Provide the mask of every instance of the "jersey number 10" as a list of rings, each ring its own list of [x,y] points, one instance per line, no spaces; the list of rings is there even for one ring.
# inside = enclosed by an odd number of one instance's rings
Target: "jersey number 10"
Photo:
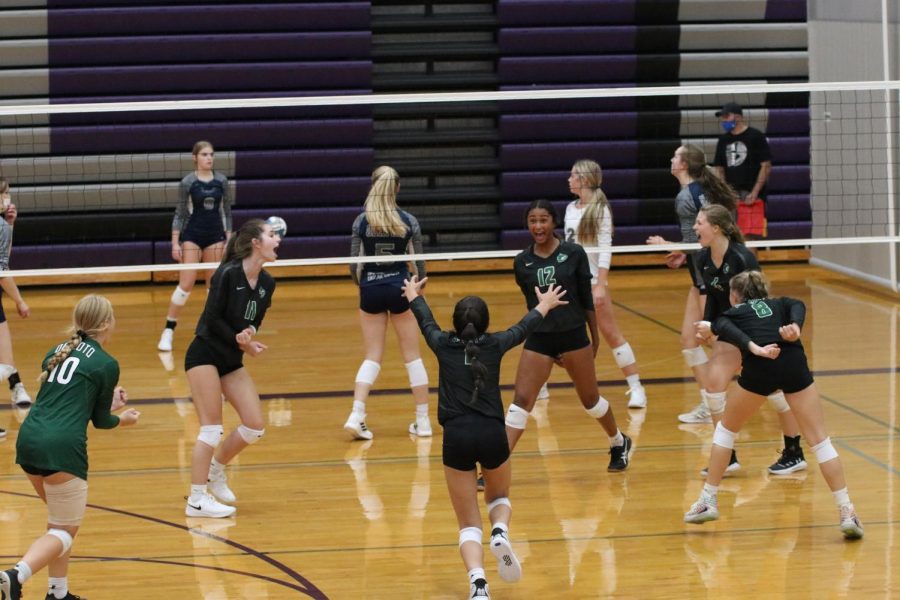
[[[48,378],[48,382],[55,382],[63,385],[68,384],[71,380],[77,367],[80,362],[80,358],[70,356],[60,364],[56,365],[50,373]]]

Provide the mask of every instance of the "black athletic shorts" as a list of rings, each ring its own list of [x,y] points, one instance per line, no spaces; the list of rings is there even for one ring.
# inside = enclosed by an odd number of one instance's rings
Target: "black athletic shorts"
[[[498,419],[485,416],[478,413],[471,413],[455,417],[443,423],[443,465],[462,471],[472,471],[478,462],[484,469],[495,469],[502,465],[510,456],[508,441],[504,422]]]
[[[220,242],[224,242],[226,238],[225,232],[220,230],[206,231],[187,227],[181,232],[180,239],[182,243],[186,241],[192,242],[203,250]]]
[[[766,396],[780,389],[787,394],[800,392],[812,384],[814,380],[809,370],[806,357],[802,347],[794,344],[786,344],[781,346],[781,355],[774,360],[753,355],[749,355],[744,358],[742,371],[738,379],[738,384],[745,390],[761,395]]]
[[[220,377],[224,376],[243,367],[242,362],[232,363],[215,351],[206,341],[199,337],[195,337],[185,353],[185,371],[197,366],[208,365],[215,366]]]
[[[588,336],[586,327],[583,326],[572,330],[560,332],[534,332],[529,335],[524,344],[525,349],[554,358],[554,359],[567,352],[578,350],[592,344]]]
[[[409,304],[400,287],[392,284],[378,284],[360,287],[360,301],[359,305],[360,309],[367,313],[374,314],[378,314],[388,312],[395,314],[406,312],[409,308]]]
[[[30,475],[46,477],[60,472],[56,470],[50,470],[42,469],[25,464],[19,464],[23,471]]]

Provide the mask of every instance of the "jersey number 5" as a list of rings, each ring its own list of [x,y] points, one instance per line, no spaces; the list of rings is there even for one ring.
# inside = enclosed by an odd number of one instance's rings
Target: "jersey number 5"
[[[556,284],[555,275],[555,266],[547,266],[539,269],[536,272],[539,287],[543,288]]]
[[[80,358],[70,356],[60,364],[56,365],[50,373],[48,380],[50,382],[55,382],[63,385],[68,384],[71,380],[77,367],[80,362]]]

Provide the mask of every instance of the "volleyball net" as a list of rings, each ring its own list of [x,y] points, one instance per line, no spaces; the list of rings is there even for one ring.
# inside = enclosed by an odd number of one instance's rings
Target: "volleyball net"
[[[309,267],[379,260],[375,257],[349,258],[350,228],[368,193],[372,169],[383,164],[394,167],[401,177],[400,206],[416,216],[423,231],[425,253],[430,260],[507,259],[530,243],[523,212],[530,201],[543,197],[563,208],[573,199],[566,182],[571,166],[583,157],[599,162],[615,223],[614,253],[660,252],[686,246],[647,247],[645,240],[653,234],[678,242],[680,235],[673,205],[680,186],[669,170],[671,157],[681,144],[699,145],[712,163],[721,128],[715,112],[728,102],[741,105],[745,123],[767,135],[773,164],[767,187],[767,238],[754,246],[809,248],[814,260],[866,276],[874,256],[893,274],[897,236],[896,194],[899,81],[822,84],[724,83],[698,86],[519,90],[463,93],[226,98],[166,101],[52,105],[9,101],[0,106],[0,174],[8,180],[18,212],[11,275],[89,277],[93,273],[156,273],[196,267],[174,263],[171,254],[172,214],[179,197],[179,180],[195,168],[190,150],[196,140],[209,140],[216,149],[214,170],[228,176],[235,228],[249,218],[283,217],[289,231],[279,251],[279,266]],[[742,160],[739,146],[727,160]],[[897,279],[886,270],[874,279]]]

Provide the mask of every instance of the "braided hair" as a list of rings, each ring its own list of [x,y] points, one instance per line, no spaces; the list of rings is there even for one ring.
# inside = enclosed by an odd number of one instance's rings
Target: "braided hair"
[[[482,298],[475,296],[467,296],[460,300],[455,306],[453,314],[453,324],[459,338],[466,342],[465,353],[473,374],[474,384],[473,393],[470,404],[475,404],[488,372],[487,368],[479,359],[480,348],[474,341],[487,330],[489,323],[489,313],[487,305]]]
[[[73,311],[72,324],[68,330],[69,339],[58,347],[56,351],[48,361],[38,380],[44,383],[55,367],[65,360],[85,339],[95,337],[108,329],[114,321],[112,304],[105,296],[91,294],[82,298],[76,305]]]

